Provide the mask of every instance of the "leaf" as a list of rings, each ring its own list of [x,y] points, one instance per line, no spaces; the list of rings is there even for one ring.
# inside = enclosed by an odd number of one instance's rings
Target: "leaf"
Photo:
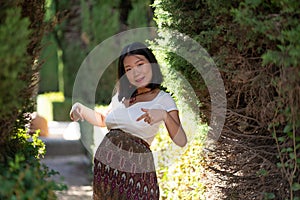
[[[289,153],[289,157],[292,159],[295,159],[295,154],[293,153]]]
[[[267,176],[268,175],[268,171],[265,169],[260,169],[257,173],[257,175]]]
[[[284,142],[285,141],[285,137],[279,137],[276,139],[280,142]]]
[[[275,194],[273,193],[264,193],[264,199],[275,199]]]
[[[292,130],[292,125],[288,124],[289,125],[286,125],[283,131],[285,133],[291,132]]]
[[[293,152],[294,151],[293,148],[289,147],[285,150],[288,152]]]
[[[284,148],[283,149],[282,148],[280,152],[283,153],[287,152],[287,150],[288,149]]]
[[[276,164],[278,168],[282,168],[283,164],[282,166],[282,163],[277,162],[279,163]]]
[[[293,183],[292,187],[290,188],[294,191],[299,191],[300,189],[300,184],[298,183]]]

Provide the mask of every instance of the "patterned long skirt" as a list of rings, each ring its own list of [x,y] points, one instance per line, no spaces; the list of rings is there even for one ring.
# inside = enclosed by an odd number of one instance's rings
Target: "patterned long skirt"
[[[153,157],[152,153],[147,142],[128,133],[126,133],[118,129],[112,129],[105,137],[97,149],[94,160],[94,170],[93,193],[93,200],[159,200],[159,188],[157,180]]]

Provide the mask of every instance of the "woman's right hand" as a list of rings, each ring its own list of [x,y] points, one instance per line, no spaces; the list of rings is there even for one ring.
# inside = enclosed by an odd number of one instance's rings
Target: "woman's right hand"
[[[72,107],[70,112],[70,116],[71,120],[76,121],[80,121],[78,120],[84,121],[84,119],[82,113],[82,109],[83,105],[82,104],[77,102],[78,103],[75,103]]]

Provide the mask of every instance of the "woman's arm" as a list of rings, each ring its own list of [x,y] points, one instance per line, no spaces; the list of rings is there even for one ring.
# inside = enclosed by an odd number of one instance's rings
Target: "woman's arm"
[[[166,113],[164,118],[164,122],[170,136],[174,143],[181,147],[183,147],[185,146],[187,142],[187,138],[184,130],[182,127],[178,113],[177,109],[169,112],[165,111]]]
[[[71,111],[70,112],[70,118],[74,121],[83,120],[81,121],[85,120],[91,124],[95,126],[106,127],[105,120],[106,115],[91,109],[85,106],[80,103],[75,103],[72,107]]]
[[[163,120],[168,131],[169,135],[176,145],[183,147],[186,145],[187,141],[186,135],[184,130],[182,127],[179,116],[177,110],[173,110],[169,112],[165,110],[159,109],[146,109],[142,108],[142,112],[146,112],[138,118],[137,121],[143,120],[151,125]]]

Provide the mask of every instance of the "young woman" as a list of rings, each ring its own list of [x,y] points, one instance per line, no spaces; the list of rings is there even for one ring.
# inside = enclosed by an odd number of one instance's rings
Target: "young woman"
[[[118,69],[118,90],[116,95],[112,99],[110,106],[110,111],[106,114],[97,112],[79,103],[74,104],[70,113],[71,119],[75,121],[80,120],[85,120],[94,125],[98,126],[107,127],[109,131],[99,146],[94,158],[94,167],[93,198],[97,200],[103,199],[107,200],[112,199],[118,200],[123,199],[159,199],[159,190],[152,153],[150,149],[150,145],[159,129],[160,123],[164,124],[172,140],[178,145],[182,147],[186,145],[187,139],[179,118],[177,107],[172,97],[167,93],[159,89],[163,79],[157,60],[151,50],[141,43],[132,43],[123,49],[119,58]]]

